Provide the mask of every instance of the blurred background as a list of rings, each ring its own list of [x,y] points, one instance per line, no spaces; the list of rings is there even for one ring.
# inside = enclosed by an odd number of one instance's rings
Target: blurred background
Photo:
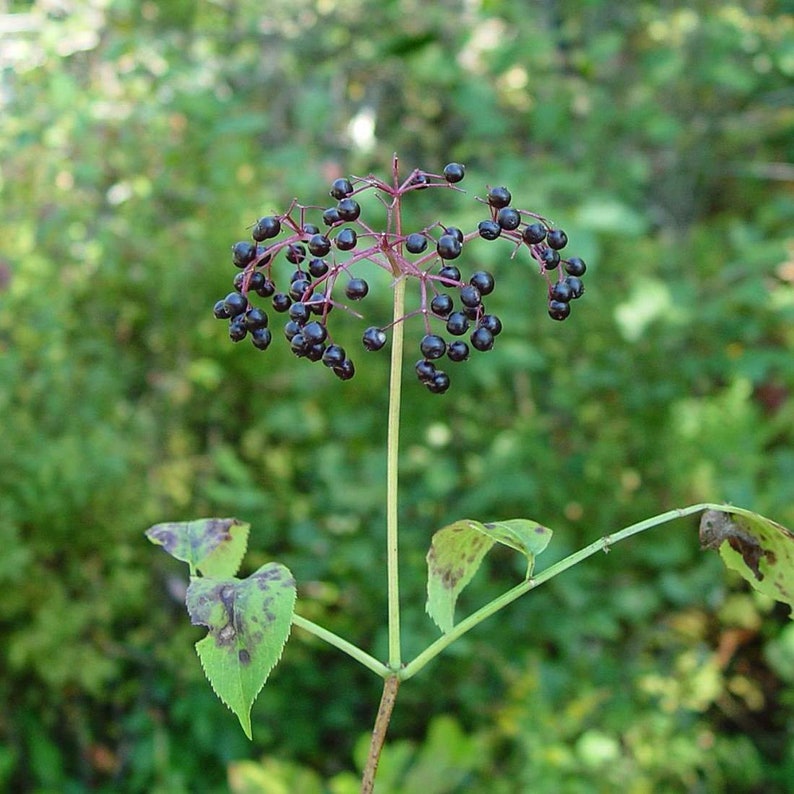
[[[378,704],[380,681],[343,655],[297,630],[254,708],[252,745],[203,678],[183,602],[187,570],[144,540],[153,522],[232,514],[253,524],[245,573],[274,558],[290,566],[299,583],[300,611],[383,658],[386,654],[383,543],[387,354],[358,354],[358,375],[346,384],[291,354],[278,337],[267,354],[231,342],[210,307],[231,288],[230,248],[259,216],[284,209],[292,198],[323,206],[333,177],[372,172],[387,178],[393,151],[404,165],[438,172],[451,159],[467,164],[467,198],[430,190],[406,202],[407,219],[420,227],[437,219],[471,229],[483,215],[472,198],[492,183],[511,187],[515,205],[553,218],[588,264],[587,292],[565,324],[548,319],[544,284],[526,258],[510,264],[508,244],[473,247],[501,285],[489,303],[507,327],[493,351],[456,367],[448,394],[431,396],[406,368],[402,485],[403,598],[406,659],[438,636],[424,612],[424,557],[432,531],[455,519],[531,517],[556,530],[539,569],[603,534],[668,509],[699,501],[730,501],[794,526],[794,22],[782,2],[676,2],[449,0],[171,0],[162,3],[119,0],[0,2],[0,626],[0,789],[23,792],[354,792],[358,761]],[[559,577],[477,628],[402,688],[382,765],[383,792],[721,792],[786,792],[794,778],[794,629],[784,608],[762,600],[697,546],[697,520],[686,519],[637,537]],[[495,551],[460,601],[462,615],[521,580],[520,559]],[[389,291],[366,300],[368,321],[389,317]],[[366,325],[352,317],[345,322],[354,341]],[[408,325],[414,350],[422,330]]]

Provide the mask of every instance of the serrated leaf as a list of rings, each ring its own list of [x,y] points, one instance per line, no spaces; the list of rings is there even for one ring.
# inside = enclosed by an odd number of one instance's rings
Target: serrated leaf
[[[188,563],[192,574],[199,570],[204,576],[219,578],[235,576],[246,550],[250,525],[235,518],[207,518],[186,522],[170,522],[157,524],[148,529],[145,534],[150,541],[163,547],[165,551],[177,559]]]
[[[789,616],[794,620],[794,533],[781,525],[765,517],[742,508],[727,507],[723,510],[712,509],[704,512],[700,522],[700,541],[703,549],[718,549],[726,567],[736,571],[758,591],[793,608]]]
[[[295,582],[289,570],[279,563],[271,562],[263,566],[244,580],[234,578],[216,579],[205,577],[193,579],[187,591],[187,606],[192,624],[208,626],[210,633],[195,646],[205,673],[216,694],[237,716],[248,739],[252,738],[250,711],[270,672],[279,660],[290,631],[296,596]]]
[[[434,533],[427,556],[428,576],[426,611],[443,633],[449,632],[454,624],[454,610],[459,594],[471,580],[478,569],[484,557],[496,541],[508,546],[528,557],[528,578],[534,566],[534,557],[546,548],[552,534],[551,530],[531,520],[514,519],[486,524],[472,520],[460,520]]]

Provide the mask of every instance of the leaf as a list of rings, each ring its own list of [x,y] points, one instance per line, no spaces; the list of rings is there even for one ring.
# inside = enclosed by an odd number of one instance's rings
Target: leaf
[[[197,569],[205,576],[218,578],[235,576],[246,550],[250,525],[235,518],[207,518],[188,522],[168,522],[155,525],[148,529],[145,534],[152,543],[163,546],[164,550],[177,559],[188,563],[193,575]]]
[[[477,521],[463,519],[439,530],[434,535],[427,555],[428,577],[426,611],[443,633],[449,632],[454,624],[454,611],[458,595],[472,579],[483,559],[496,541],[525,554],[528,560],[527,579],[531,574],[534,564],[534,557],[545,549],[551,537],[552,531],[531,520],[516,519],[484,524]]]
[[[705,549],[719,549],[719,553],[727,567],[736,571],[758,591],[776,600],[788,604],[792,609],[790,616],[794,620],[794,533],[774,521],[742,508],[728,507],[723,510],[711,509],[702,514],[699,530],[701,545]]]
[[[247,737],[252,738],[250,711],[270,672],[278,661],[290,632],[296,594],[295,582],[289,570],[279,563],[272,562],[264,565],[246,579],[215,579],[204,577],[193,579],[187,591],[187,606],[192,624],[208,626],[210,633],[195,646],[205,673],[216,694],[236,714]]]

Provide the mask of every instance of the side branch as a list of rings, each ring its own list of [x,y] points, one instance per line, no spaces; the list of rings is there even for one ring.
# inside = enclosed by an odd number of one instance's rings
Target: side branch
[[[374,727],[368,756],[362,779],[361,794],[372,794],[378,765],[381,753],[385,740],[401,679],[396,675],[391,675],[385,678],[383,692]]]

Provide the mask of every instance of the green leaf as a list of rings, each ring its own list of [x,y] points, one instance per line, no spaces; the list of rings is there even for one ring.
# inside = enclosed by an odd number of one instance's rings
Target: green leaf
[[[145,534],[152,543],[162,546],[166,552],[177,559],[188,563],[193,576],[198,569],[204,576],[221,578],[235,576],[246,550],[250,525],[235,518],[207,518],[188,522],[172,522],[157,524],[148,529]]]
[[[250,711],[270,672],[278,661],[289,635],[296,596],[295,582],[289,570],[279,563],[272,562],[264,565],[246,579],[213,579],[206,577],[193,579],[187,591],[187,606],[192,624],[208,626],[210,633],[195,646],[205,673],[216,694],[236,714],[247,737],[252,738]]]
[[[794,620],[794,533],[774,521],[742,508],[728,507],[723,510],[711,509],[703,513],[700,524],[700,541],[703,549],[719,549],[719,553],[727,567],[736,571],[758,591],[778,601],[788,604],[792,609],[790,616]]]
[[[534,557],[545,549],[552,535],[551,530],[531,520],[513,519],[485,524],[472,520],[460,520],[434,533],[427,556],[428,576],[426,611],[443,633],[449,632],[454,624],[454,611],[458,595],[472,579],[483,559],[496,541],[522,553],[528,560],[527,579],[531,574],[534,564]]]

